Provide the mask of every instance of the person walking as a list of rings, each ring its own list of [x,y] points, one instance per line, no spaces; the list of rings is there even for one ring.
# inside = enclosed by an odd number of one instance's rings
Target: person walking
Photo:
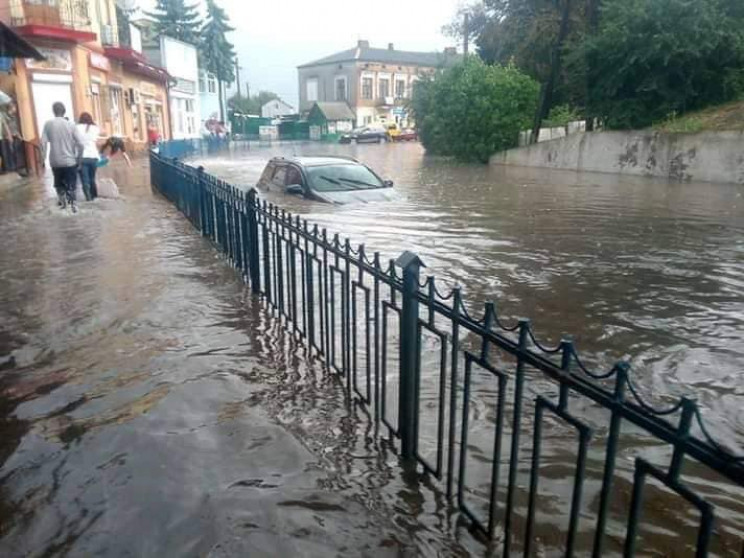
[[[83,144],[83,139],[73,123],[64,117],[66,110],[64,104],[60,102],[55,102],[52,107],[54,118],[46,122],[44,126],[41,141],[42,165],[46,161],[47,149],[47,143],[49,147],[49,161],[54,177],[54,187],[57,192],[59,205],[63,208],[69,204],[73,212],[77,211],[75,203],[75,191],[77,180],[77,174],[78,160],[82,154]]]
[[[87,111],[80,114],[77,129],[83,141],[82,160],[80,165],[79,172],[84,194],[87,201],[91,201],[98,197],[96,179],[96,172],[99,159],[99,155],[96,143],[99,136],[99,128],[94,122],[91,115]]]

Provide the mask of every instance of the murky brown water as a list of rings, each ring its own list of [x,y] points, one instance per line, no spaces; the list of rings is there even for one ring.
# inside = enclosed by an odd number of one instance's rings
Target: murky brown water
[[[662,407],[685,395],[697,398],[713,436],[739,453],[744,452],[744,335],[744,187],[735,185],[689,184],[607,175],[465,165],[425,156],[419,145],[344,146],[280,145],[195,161],[210,172],[244,187],[254,184],[271,155],[352,154],[395,183],[401,199],[393,202],[340,206],[321,204],[274,192],[262,193],[268,200],[365,246],[393,258],[405,249],[419,253],[432,275],[463,286],[472,309],[495,299],[503,318],[530,317],[544,342],[554,344],[565,333],[572,334],[585,362],[603,371],[622,358],[630,359],[637,383],[648,400]],[[558,438],[545,445],[541,488],[553,497],[541,502],[539,544],[548,552],[561,544],[570,497],[573,434],[558,427]],[[683,555],[694,546],[694,538],[680,536],[694,532],[698,520],[693,509],[681,513],[679,498],[651,489],[652,507],[641,547],[660,555]],[[744,549],[744,490],[731,490],[703,469],[692,467],[689,484],[716,504],[726,524],[713,554],[738,556]],[[661,465],[669,460],[669,450],[650,444],[643,433],[630,431],[618,466],[614,524],[610,526],[608,552],[620,551],[624,537],[623,508],[629,504],[635,455],[641,455]],[[475,411],[483,420],[473,422],[471,438],[473,492],[487,494],[492,436],[493,388],[485,384],[474,388]],[[590,544],[603,461],[600,442],[589,451],[586,519],[580,529],[580,546]],[[599,442],[606,433],[607,414],[579,403],[578,413],[599,429]],[[549,383],[533,377],[527,398],[555,391]],[[437,402],[436,381],[424,385],[423,404]],[[520,461],[520,478],[527,482],[530,456],[526,450]],[[524,501],[518,499],[518,515],[524,514]],[[532,418],[528,411],[524,420],[529,428]]]
[[[167,202],[151,194],[143,164],[132,173],[111,169],[126,199],[96,202],[74,217],[57,213],[48,190],[34,185],[0,194],[0,386],[0,556],[176,556],[481,555],[488,552],[448,510],[438,483],[405,474],[362,410],[347,407],[342,388],[249,293],[214,251]],[[547,341],[571,332],[587,361],[603,367],[623,356],[631,357],[644,392],[664,403],[666,394],[695,393],[714,435],[733,446],[744,441],[744,390],[740,372],[744,354],[744,188],[740,186],[682,185],[616,177],[462,165],[425,157],[417,144],[380,146],[286,146],[238,153],[237,157],[206,160],[208,170],[237,184],[252,185],[272,154],[351,152],[394,181],[402,199],[393,203],[336,207],[270,194],[273,201],[390,257],[407,248],[418,252],[434,275],[462,285],[473,306],[495,298],[505,317],[529,316]],[[566,471],[556,446],[546,446],[544,492],[558,494],[540,507],[539,531],[547,555],[554,555],[565,519]],[[693,469],[690,483],[729,511],[725,555],[738,555],[743,534],[741,496]],[[661,541],[657,555],[685,555],[669,524],[685,527],[676,499],[662,498],[651,533]],[[473,434],[475,490],[482,475],[477,465],[487,463],[488,405],[476,402]],[[618,506],[626,505],[632,462],[622,454]],[[610,551],[622,543],[622,530],[610,528]],[[588,495],[597,490],[590,472],[599,459],[590,454]]]

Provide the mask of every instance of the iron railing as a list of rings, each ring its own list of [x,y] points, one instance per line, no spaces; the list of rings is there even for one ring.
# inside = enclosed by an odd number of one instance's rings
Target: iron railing
[[[11,25],[19,27],[26,25],[41,25],[66,28],[81,31],[89,31],[91,27],[91,20],[88,10],[88,0],[10,0],[11,18]]]
[[[154,187],[177,206],[198,230],[234,265],[248,283],[342,382],[348,398],[365,408],[376,427],[400,442],[400,457],[440,480],[452,515],[465,515],[471,528],[504,555],[562,551],[566,556],[649,553],[739,556],[744,547],[744,457],[724,447],[709,434],[697,403],[686,397],[662,409],[644,400],[624,361],[601,373],[584,365],[570,337],[549,348],[539,342],[528,319],[505,325],[491,302],[478,317],[468,307],[458,287],[442,293],[434,277],[420,280],[421,260],[407,251],[396,260],[387,260],[310,223],[258,198],[257,190],[242,191],[202,170],[151,153],[151,179]]]

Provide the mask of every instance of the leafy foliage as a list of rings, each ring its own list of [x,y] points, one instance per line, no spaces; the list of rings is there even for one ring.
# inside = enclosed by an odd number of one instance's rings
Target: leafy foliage
[[[608,0],[603,5],[599,32],[583,42],[573,55],[588,62],[588,102],[594,113],[603,116],[606,126],[613,128],[634,128],[645,127],[675,112],[681,113],[734,98],[742,93],[744,60],[744,10],[740,1],[728,0]]]
[[[157,0],[154,12],[146,12],[147,16],[154,20],[153,31],[155,36],[163,35],[177,39],[193,45],[199,45],[199,31],[201,23],[196,5],[186,4],[184,0]]]
[[[517,145],[519,132],[530,125],[537,103],[539,88],[537,82],[513,66],[487,65],[475,57],[470,57],[463,62],[445,70],[431,78],[418,81],[414,90],[411,105],[417,124],[421,141],[429,152],[442,155],[450,155],[462,160],[478,160],[484,162],[494,153]]]

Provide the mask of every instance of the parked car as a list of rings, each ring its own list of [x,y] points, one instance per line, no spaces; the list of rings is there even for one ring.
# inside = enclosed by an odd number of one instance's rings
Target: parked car
[[[354,202],[385,201],[395,198],[392,181],[382,179],[367,166],[352,158],[333,156],[324,157],[301,157],[289,158],[279,157],[271,159],[266,166],[256,187],[265,190],[275,190],[291,195],[299,195],[318,201],[340,204]]]
[[[417,141],[418,139],[417,131],[413,129],[403,129],[394,137],[394,141]]]
[[[339,143],[380,143],[387,140],[388,138],[386,131],[382,128],[370,127],[361,127],[355,129],[348,133],[342,135],[339,139]]]

